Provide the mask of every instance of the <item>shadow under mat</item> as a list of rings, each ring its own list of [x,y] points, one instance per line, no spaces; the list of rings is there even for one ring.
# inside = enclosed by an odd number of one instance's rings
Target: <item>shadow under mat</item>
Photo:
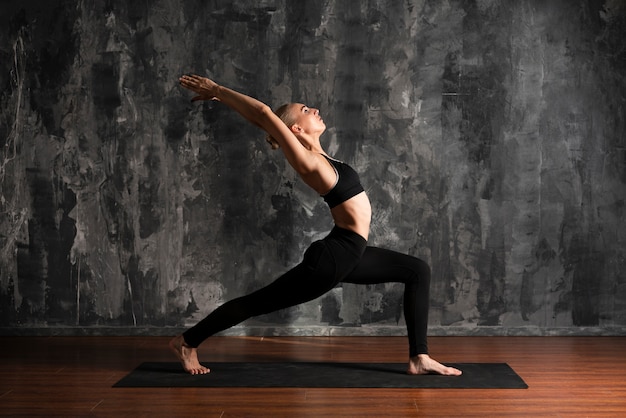
[[[213,387],[284,388],[288,387],[309,388],[427,388],[476,389],[527,389],[527,385],[519,375],[506,363],[452,363],[447,365],[461,369],[463,374],[457,377],[450,376],[428,375],[411,376],[406,374],[406,363],[349,363],[327,362],[222,362],[210,364],[211,373],[203,375],[191,375],[185,372],[178,362],[144,362],[112,387]]]

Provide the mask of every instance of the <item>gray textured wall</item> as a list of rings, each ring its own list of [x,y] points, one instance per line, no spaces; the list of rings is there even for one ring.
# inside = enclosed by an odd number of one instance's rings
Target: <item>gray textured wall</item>
[[[66,1],[0,2],[0,111],[0,326],[7,332],[59,329],[162,332],[163,327],[189,326],[225,300],[258,288],[298,261],[307,245],[330,229],[332,223],[322,200],[299,182],[279,152],[269,151],[262,134],[219,103],[190,104],[190,95],[178,88],[177,77],[184,72],[199,72],[275,106],[294,99],[320,108],[329,127],[324,142],[329,152],[358,168],[375,209],[371,243],[423,257],[433,266],[431,321],[433,333],[623,333],[626,328],[626,229],[624,219],[626,192],[626,50],[626,6],[623,1],[475,0],[265,1]],[[251,321],[234,332],[401,334],[400,285],[364,287],[344,285],[316,301]]]

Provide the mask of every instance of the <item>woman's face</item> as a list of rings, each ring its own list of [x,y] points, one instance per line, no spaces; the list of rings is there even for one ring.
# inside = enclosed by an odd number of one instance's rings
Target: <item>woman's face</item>
[[[298,132],[309,134],[320,134],[325,131],[326,126],[323,120],[319,114],[319,109],[312,108],[300,103],[295,103],[290,106],[290,112],[294,120],[293,126],[300,130]]]

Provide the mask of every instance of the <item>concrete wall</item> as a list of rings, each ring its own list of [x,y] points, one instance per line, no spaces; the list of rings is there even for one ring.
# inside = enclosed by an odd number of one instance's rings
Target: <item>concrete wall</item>
[[[323,141],[329,152],[359,169],[374,208],[371,243],[422,257],[432,265],[431,322],[433,334],[624,334],[626,327],[626,228],[624,224],[626,184],[626,7],[622,1],[511,0],[227,1],[69,1],[25,0],[0,4],[0,113],[0,325],[4,333],[167,333],[193,323],[224,301],[258,288],[298,262],[306,246],[332,228],[326,205],[297,179],[280,152],[269,150],[261,132],[219,103],[192,104],[177,83],[179,74],[197,71],[276,106],[291,100],[319,107],[329,128]],[[400,309],[401,285],[359,286],[345,284],[316,301],[250,321],[230,333],[329,334],[395,334],[404,332]]]

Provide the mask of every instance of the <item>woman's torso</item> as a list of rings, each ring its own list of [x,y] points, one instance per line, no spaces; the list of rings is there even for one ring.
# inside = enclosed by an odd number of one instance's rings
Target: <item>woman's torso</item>
[[[339,227],[353,231],[364,237],[367,241],[369,235],[369,231],[371,219],[371,207],[369,199],[365,190],[330,210],[335,224]]]
[[[340,204],[336,200],[331,204],[329,203],[331,214],[335,224],[339,227],[353,231],[368,239],[371,219],[371,205],[366,193],[360,185],[358,176],[354,170],[346,164],[322,154],[314,153],[312,158],[318,158],[320,162],[318,170],[310,175],[302,178],[311,187],[323,196],[327,195],[337,187],[341,187],[340,181],[346,180],[341,178],[337,168],[340,164],[344,166],[342,172],[349,171],[353,172],[351,181],[358,184],[359,188],[354,192],[348,194],[344,200],[340,198]]]

